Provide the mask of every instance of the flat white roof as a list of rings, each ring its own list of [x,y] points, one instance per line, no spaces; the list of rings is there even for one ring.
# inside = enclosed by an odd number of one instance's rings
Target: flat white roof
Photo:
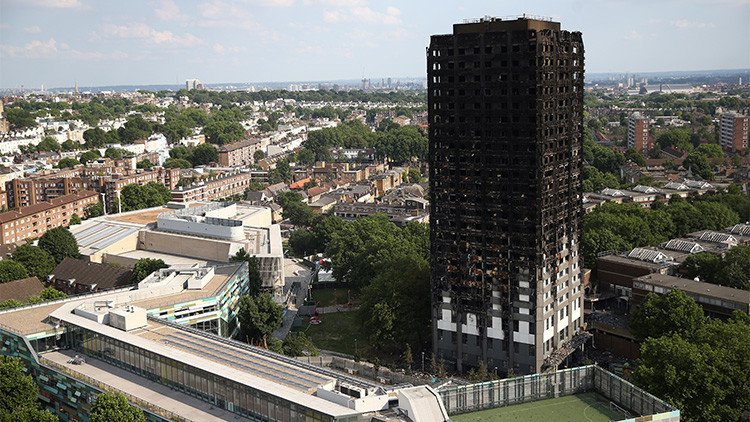
[[[185,364],[268,393],[288,401],[299,404],[333,417],[340,417],[360,414],[357,411],[303,392],[291,387],[258,376],[246,370],[241,370],[177,348],[167,346],[156,341],[146,339],[136,334],[138,330],[127,332],[94,321],[72,313],[74,309],[87,300],[83,299],[71,301],[52,312],[50,316],[71,325],[77,326],[114,339],[124,342]]]

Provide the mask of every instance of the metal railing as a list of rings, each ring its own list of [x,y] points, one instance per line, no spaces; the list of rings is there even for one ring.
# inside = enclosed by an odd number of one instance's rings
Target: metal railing
[[[294,358],[284,355],[269,351],[269,350],[253,346],[231,339],[222,337],[200,330],[155,317],[149,316],[148,318],[176,329],[189,332],[196,335],[259,355],[305,369],[315,373],[326,375],[335,379],[344,381],[347,383],[365,388],[377,388],[382,387],[381,385],[359,378],[337,372],[329,369],[302,362]]]

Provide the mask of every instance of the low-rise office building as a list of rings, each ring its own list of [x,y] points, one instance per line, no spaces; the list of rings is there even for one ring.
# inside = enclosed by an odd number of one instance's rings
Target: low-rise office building
[[[225,338],[239,328],[236,314],[238,299],[248,291],[247,263],[222,266],[160,270],[143,280],[135,287],[88,295],[0,312],[0,354],[19,357],[38,384],[45,407],[64,420],[87,420],[97,395],[104,391],[124,393],[129,401],[145,411],[150,421],[178,420],[212,421],[241,420],[333,422],[367,422],[374,420],[407,421],[401,415],[408,408],[411,420],[448,421],[448,416],[438,394],[427,386],[411,387],[412,398],[397,394],[399,389],[324,368]],[[417,404],[413,398],[422,397]]]
[[[227,203],[211,202],[178,209],[160,207],[93,218],[70,228],[78,243],[80,252],[88,261],[112,264],[131,269],[140,258],[162,259],[166,264],[176,266],[218,264],[226,264],[241,250],[258,258],[264,287],[276,294],[281,294],[284,283],[283,252],[280,226],[272,223],[273,210],[266,206],[254,206],[244,203]]]
[[[84,216],[86,206],[99,202],[99,193],[86,190],[56,198],[30,206],[0,214],[0,244],[21,242],[26,239],[40,237],[50,229],[62,226],[68,226],[72,215]]]
[[[643,302],[649,293],[666,294],[673,290],[678,290],[693,298],[697,303],[703,307],[706,314],[710,316],[729,317],[735,310],[750,315],[750,291],[738,289],[662,274],[650,274],[633,279],[633,305],[637,305]]]

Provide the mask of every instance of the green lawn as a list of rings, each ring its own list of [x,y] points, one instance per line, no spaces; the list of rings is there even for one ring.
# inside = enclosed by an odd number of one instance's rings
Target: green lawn
[[[504,422],[508,421],[529,422],[547,422],[551,421],[560,422],[599,422],[620,421],[628,418],[627,416],[609,409],[609,400],[593,392],[589,392],[571,396],[567,396],[481,411],[451,416],[452,422]]]
[[[352,302],[356,303],[356,299],[359,292],[355,290],[342,288],[319,288],[318,286],[314,286],[312,292],[312,300],[318,303],[318,307],[323,307],[335,305],[346,305],[351,295]]]
[[[361,332],[356,312],[339,312],[341,313],[325,314],[320,316],[322,322],[317,325],[311,325],[308,318],[304,326],[297,330],[305,332],[307,336],[311,338],[315,345],[319,348],[351,355],[355,355],[355,338],[356,340],[356,346],[360,356],[365,356],[369,355],[371,349],[367,338]]]

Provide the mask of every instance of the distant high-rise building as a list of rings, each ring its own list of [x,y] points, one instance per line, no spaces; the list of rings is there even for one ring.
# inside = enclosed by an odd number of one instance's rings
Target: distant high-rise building
[[[203,83],[198,79],[189,79],[187,80],[186,81],[186,88],[188,91],[191,90],[200,90],[204,89]]]
[[[643,154],[647,154],[653,146],[649,132],[649,118],[639,113],[634,113],[629,117],[628,122],[627,142],[628,148],[632,148]]]
[[[369,90],[371,85],[370,84],[370,79],[364,78],[362,80],[361,89],[364,90]]]
[[[461,372],[484,361],[490,371],[529,373],[556,366],[585,338],[582,305],[583,288],[579,254],[582,212],[583,43],[581,33],[560,30],[560,23],[526,18],[511,20],[488,18],[453,26],[453,34],[433,35],[427,51],[430,185],[430,215],[434,352]]]
[[[742,115],[734,112],[729,112],[721,115],[720,122],[720,143],[723,148],[734,151],[744,152],[748,147],[750,117],[746,115]]]

